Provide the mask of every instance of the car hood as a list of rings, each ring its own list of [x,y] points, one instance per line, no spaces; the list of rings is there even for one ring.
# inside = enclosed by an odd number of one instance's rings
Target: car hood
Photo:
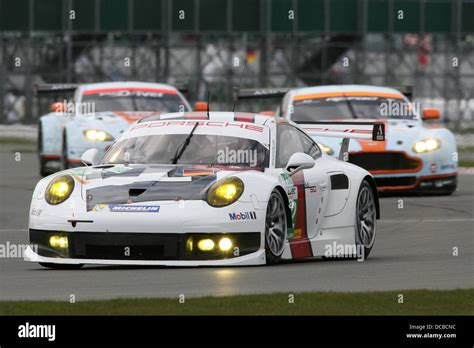
[[[77,168],[69,171],[80,184],[82,199],[86,201],[88,211],[105,204],[127,204],[154,201],[174,201],[194,199],[202,199],[209,186],[217,180],[235,172],[238,168],[219,168],[203,165],[147,165],[141,164],[123,165],[115,165]]]

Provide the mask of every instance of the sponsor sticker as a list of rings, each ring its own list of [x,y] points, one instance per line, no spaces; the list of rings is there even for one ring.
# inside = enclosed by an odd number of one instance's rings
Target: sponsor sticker
[[[115,204],[98,204],[94,206],[92,211],[97,212],[137,212],[154,213],[158,213],[160,209],[160,206],[154,205],[137,205]]]
[[[229,217],[231,221],[251,220],[255,220],[257,219],[256,212],[240,212],[236,213],[229,213]]]
[[[300,229],[296,229],[294,230],[293,239],[301,239],[302,235],[302,230]]]

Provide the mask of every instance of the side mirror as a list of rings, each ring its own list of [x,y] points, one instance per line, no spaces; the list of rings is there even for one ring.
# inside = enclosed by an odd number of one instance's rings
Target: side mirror
[[[81,157],[81,160],[84,165],[88,166],[92,165],[92,166],[97,164],[97,160],[98,160],[97,156],[99,151],[95,148],[93,148],[84,152]]]
[[[260,111],[258,114],[270,116],[275,116],[275,112],[273,111],[268,111],[264,110],[266,111]]]
[[[203,101],[198,101],[194,103],[194,111],[207,111],[208,109],[208,103]]]
[[[440,117],[440,113],[438,109],[432,108],[425,108],[427,109],[423,109],[423,114],[422,119],[425,120],[430,120],[439,119]]]
[[[315,160],[310,156],[309,155],[304,153],[298,152],[299,153],[294,153],[290,158],[286,167],[286,171],[290,172],[290,176],[293,175],[299,171],[304,169],[308,169],[313,168],[315,164]]]
[[[50,105],[50,108],[51,112],[64,113],[66,111],[65,108],[64,104],[60,102],[55,102]]]

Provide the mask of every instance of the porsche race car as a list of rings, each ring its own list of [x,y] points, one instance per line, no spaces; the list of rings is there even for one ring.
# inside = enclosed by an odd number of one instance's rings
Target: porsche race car
[[[457,189],[457,149],[454,136],[450,130],[438,124],[431,124],[425,121],[439,119],[439,111],[435,109],[421,109],[397,89],[364,85],[334,85],[291,89],[265,89],[245,90],[241,92],[241,98],[283,97],[276,114],[300,124],[324,149],[330,155],[337,156],[342,146],[342,139],[330,138],[322,138],[312,132],[321,128],[317,123],[324,121],[344,120],[356,123],[373,122],[384,122],[386,130],[386,141],[382,142],[360,139],[351,143],[344,159],[366,169],[374,175],[379,190],[387,192],[429,193],[450,194]],[[407,91],[407,95],[411,98],[411,92]]]
[[[96,148],[103,154],[107,148],[132,123],[143,117],[158,113],[185,112],[192,110],[190,104],[176,87],[164,84],[137,82],[105,82],[99,83],[77,85],[63,84],[41,85],[37,88],[38,93],[66,93],[75,92],[72,101],[55,102],[51,106],[51,112],[39,118],[38,133],[38,150],[41,176],[45,176],[54,172],[61,168],[65,169],[81,165],[80,157],[87,149]],[[194,105],[203,108],[202,102]]]
[[[371,174],[358,166],[330,157],[296,124],[288,120],[255,114],[224,112],[201,113],[193,112],[151,116],[141,119],[123,133],[99,160],[96,148],[83,153],[82,161],[89,166],[60,171],[39,181],[33,193],[29,219],[30,247],[26,250],[25,259],[52,268],[78,268],[85,264],[195,266],[215,265],[258,265],[275,263],[282,260],[318,257],[367,257],[374,245],[376,222],[380,215],[376,184]],[[354,125],[337,122],[326,127],[319,135],[383,140],[383,124]]]

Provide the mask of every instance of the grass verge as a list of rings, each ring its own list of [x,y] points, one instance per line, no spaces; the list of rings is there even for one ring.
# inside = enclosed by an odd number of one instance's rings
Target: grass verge
[[[18,145],[34,145],[36,144],[36,140],[26,138],[10,137],[0,137],[0,144],[3,145],[9,144]]]
[[[184,304],[179,303],[178,299],[118,299],[114,300],[78,301],[74,303],[54,301],[0,301],[0,314],[5,315],[474,315],[474,289],[463,289],[461,290],[405,290],[381,292],[340,293],[336,292],[306,292],[294,294],[294,303],[289,303],[289,293],[283,293],[218,297],[210,297],[186,299]],[[398,303],[400,294],[402,294],[404,303]]]
[[[460,168],[461,167],[474,167],[474,160],[470,160],[466,159],[466,160],[461,159],[458,164]]]

